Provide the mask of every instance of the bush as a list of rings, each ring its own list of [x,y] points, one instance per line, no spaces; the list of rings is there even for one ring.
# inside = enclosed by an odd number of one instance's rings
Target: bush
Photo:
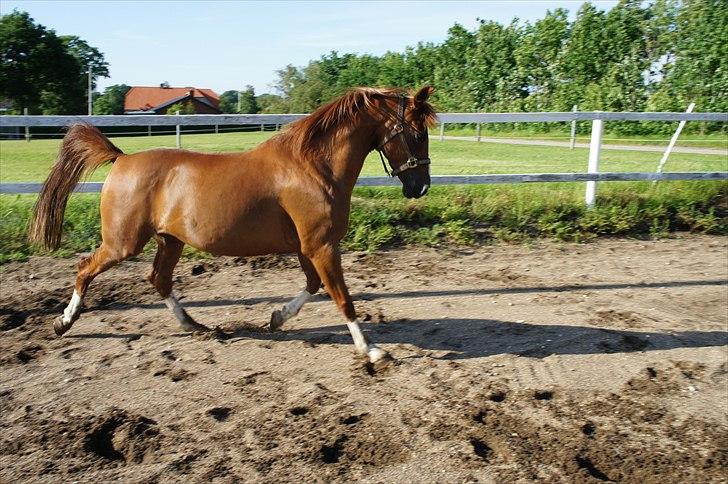
[[[410,244],[434,246],[444,243],[468,245],[496,240],[516,242],[535,237],[546,237],[566,241],[581,242],[604,236],[663,237],[675,231],[728,235],[728,182],[673,182],[654,185],[648,182],[600,184],[596,206],[592,209],[585,209],[582,184],[552,184],[446,187],[433,187],[427,197],[417,200],[405,200],[398,188],[374,188],[364,187],[355,189],[350,216],[349,230],[342,244],[345,249],[368,250]],[[94,250],[100,242],[98,195],[78,194],[71,197],[66,213],[62,247],[51,255],[61,256]],[[28,222],[35,196],[0,196],[0,263],[24,259],[41,251],[29,245],[26,238]],[[204,257],[199,251],[188,249],[184,254],[188,257]]]

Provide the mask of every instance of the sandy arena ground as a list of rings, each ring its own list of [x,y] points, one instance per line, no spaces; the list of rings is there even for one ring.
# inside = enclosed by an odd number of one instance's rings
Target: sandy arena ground
[[[54,336],[50,321],[61,312],[71,294],[76,260],[37,259],[0,266],[0,482],[209,482],[530,482],[725,482],[728,469],[728,239],[686,236],[660,241],[608,240],[582,245],[537,242],[530,246],[497,245],[463,250],[421,248],[345,255],[345,273],[368,335],[394,355],[394,362],[373,369],[356,357],[344,322],[328,297],[320,294],[277,334],[264,329],[272,312],[304,286],[296,258],[278,257],[182,262],[176,269],[176,287],[190,313],[200,322],[220,328],[215,334],[183,334],[144,277],[151,264],[149,258],[130,261],[100,276],[90,288],[86,312],[64,338]]]

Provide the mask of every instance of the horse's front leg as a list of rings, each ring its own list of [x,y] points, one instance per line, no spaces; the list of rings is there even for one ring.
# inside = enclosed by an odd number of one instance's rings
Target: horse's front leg
[[[388,353],[369,341],[360,329],[353,303],[344,279],[341,263],[341,257],[338,245],[331,243],[306,252],[323,282],[329,294],[347,318],[347,325],[353,338],[355,347],[359,353],[368,357],[369,361],[373,363],[388,357]]]
[[[306,288],[297,295],[280,309],[273,311],[270,322],[270,327],[271,331],[277,331],[289,319],[297,314],[305,303],[318,291],[321,285],[321,280],[312,262],[299,251],[298,256],[301,267],[306,276],[307,281]]]

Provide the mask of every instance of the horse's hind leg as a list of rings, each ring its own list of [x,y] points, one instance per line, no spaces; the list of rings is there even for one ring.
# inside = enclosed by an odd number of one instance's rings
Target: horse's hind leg
[[[297,314],[305,303],[319,290],[321,283],[321,279],[316,270],[311,260],[299,252],[298,256],[301,267],[306,276],[307,280],[306,288],[297,295],[280,309],[272,312],[270,323],[270,331],[277,331],[286,321]]]
[[[69,330],[75,321],[79,318],[83,299],[90,284],[96,276],[112,267],[119,262],[139,252],[119,250],[103,243],[92,255],[81,260],[78,265],[78,271],[73,295],[71,301],[64,311],[63,315],[56,318],[53,324],[56,334],[60,336]]]
[[[179,321],[183,329],[187,331],[207,331],[210,329],[196,322],[184,309],[179,302],[172,290],[173,280],[173,270],[179,260],[184,245],[180,240],[168,235],[159,235],[155,237],[158,247],[152,270],[148,276],[148,280],[152,283],[159,293],[164,299],[165,303]]]

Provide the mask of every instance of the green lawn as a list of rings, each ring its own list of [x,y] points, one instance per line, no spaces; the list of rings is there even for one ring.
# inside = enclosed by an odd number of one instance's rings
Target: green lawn
[[[444,141],[432,140],[430,144],[430,156],[433,161],[432,174],[474,174],[507,173],[564,172],[582,172],[586,170],[588,150],[584,148],[571,149],[559,147],[525,146],[508,145],[449,140]],[[0,141],[0,182],[41,181],[45,178],[58,150],[60,139],[52,140],[34,140],[29,143],[21,140]],[[183,148],[208,152],[222,152],[248,150],[275,133],[247,132],[235,133],[182,135]],[[600,171],[654,171],[662,153],[604,150],[601,155]],[[719,171],[728,169],[728,160],[725,156],[673,153],[665,167],[665,171]],[[113,142],[127,154],[154,148],[175,146],[175,136],[113,137]],[[366,160],[361,176],[376,176],[384,174],[378,156],[374,151]],[[91,176],[90,181],[103,181],[109,168],[104,166]]]
[[[544,140],[566,142],[570,141],[570,126],[565,126],[544,131],[539,131],[533,127],[513,130],[501,128],[495,129],[483,125],[481,132],[482,137]],[[667,146],[678,123],[672,123],[669,133],[655,134],[627,135],[608,131],[604,133],[602,141],[605,144],[632,145],[646,145],[663,147]],[[696,133],[687,133],[683,130],[675,146],[680,147],[728,149],[728,137],[726,133],[716,132],[704,134]],[[472,124],[448,124],[445,129],[445,135],[452,136],[476,136],[476,127]],[[590,143],[590,126],[586,123],[581,123],[577,131],[576,141],[580,143]],[[432,135],[439,135],[439,125],[431,130]]]
[[[517,185],[436,186],[421,200],[405,200],[398,187],[357,188],[354,193],[348,236],[344,241],[344,248],[359,250],[410,244],[438,245],[444,242],[463,244],[480,243],[492,239],[510,241],[526,240],[533,237],[550,237],[564,240],[581,241],[600,236],[663,236],[675,230],[722,234],[728,233],[726,210],[728,182],[673,182],[667,183],[623,182],[599,184],[596,208],[589,210],[584,208],[584,183],[561,183]],[[464,174],[554,172],[585,172],[588,150],[553,147],[508,145],[451,140],[432,140],[430,146],[433,174]],[[42,181],[46,176],[60,144],[60,140],[34,140],[29,143],[22,141],[0,141],[0,181]],[[23,260],[32,254],[46,253],[29,244],[26,233],[35,195],[1,195],[0,200],[0,264],[12,260]],[[64,220],[65,232],[62,247],[53,254],[61,256],[94,250],[100,239],[99,194],[77,194],[70,198]],[[247,150],[275,133],[248,132],[239,133],[183,135],[184,148],[208,152]],[[656,153],[603,150],[601,165],[602,171],[653,171],[662,154]],[[668,163],[667,171],[728,170],[728,161],[724,156],[674,153]],[[174,147],[175,136],[113,138],[114,143],[128,153],[159,147]],[[362,175],[381,176],[383,172],[377,153],[367,158]],[[96,181],[103,180],[109,168],[104,166],[91,177]],[[190,250],[186,254],[195,258],[201,254]]]

